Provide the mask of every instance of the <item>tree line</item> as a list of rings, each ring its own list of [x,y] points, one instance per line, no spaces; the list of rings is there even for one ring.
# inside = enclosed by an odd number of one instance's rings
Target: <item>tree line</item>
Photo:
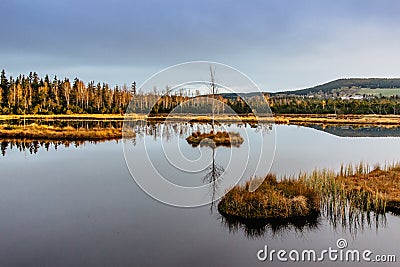
[[[271,111],[278,114],[392,114],[396,115],[400,114],[400,101],[399,96],[387,97],[368,97],[361,99],[342,99],[337,97],[311,98],[305,96],[275,95],[256,95],[249,97],[218,94],[201,95],[198,91],[194,92],[183,88],[173,91],[167,86],[164,91],[155,88],[151,91],[146,92],[136,90],[136,85],[134,81],[130,87],[125,85],[112,87],[105,83],[96,83],[92,81],[86,84],[76,77],[72,82],[67,78],[59,79],[55,76],[51,81],[48,75],[41,79],[36,72],[31,72],[27,75],[20,75],[15,78],[6,76],[6,72],[2,69],[0,85],[0,114],[109,114],[138,113],[163,114],[172,112],[187,113],[210,113],[213,109],[218,114],[225,114],[229,113],[246,114],[253,112],[264,113]],[[266,101],[270,106],[265,105]]]
[[[29,75],[20,75],[16,78],[8,77],[3,69],[1,73],[0,92],[0,114],[55,114],[88,113],[94,114],[103,113],[111,113],[116,114],[124,112],[132,97],[131,91],[136,89],[136,84],[133,83],[131,89],[126,86],[116,86],[113,88],[105,83],[96,83],[92,81],[86,84],[81,79],[75,78],[72,82],[68,78],[60,79],[55,76],[51,81],[48,75],[41,79],[36,72],[30,72]]]

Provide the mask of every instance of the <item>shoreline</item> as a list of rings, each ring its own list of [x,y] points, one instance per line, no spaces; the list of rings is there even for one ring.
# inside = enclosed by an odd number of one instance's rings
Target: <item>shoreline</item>
[[[276,124],[282,123],[298,125],[317,124],[340,125],[356,125],[360,126],[364,125],[369,126],[400,126],[400,115],[357,115],[353,114],[349,115],[322,114],[321,114],[277,114],[274,116]]]
[[[31,124],[26,126],[10,126],[0,125],[0,138],[7,139],[17,139],[24,140],[22,139],[35,140],[48,140],[83,141],[96,141],[107,140],[122,139],[122,129],[110,128],[96,128],[90,129],[80,128],[76,129],[72,127],[56,127],[43,125]]]
[[[350,114],[346,115],[324,114],[261,114],[257,118],[253,115],[215,115],[215,120],[221,122],[242,122],[255,123],[259,121],[262,122],[273,122],[279,124],[305,124],[310,123],[314,124],[318,123],[323,124],[336,124],[379,125],[400,125],[400,115],[392,115]],[[71,115],[0,115],[0,122],[10,120],[95,120],[113,120],[122,121],[126,119],[139,120],[145,119],[151,121],[163,121],[166,119],[176,121],[206,122],[211,121],[210,116],[204,115],[184,114],[180,115],[168,116],[168,114],[161,114],[154,116],[149,116],[145,114],[131,114],[127,115],[115,114],[73,114]]]
[[[61,127],[42,125],[39,123],[63,121],[77,122],[82,121],[102,121],[109,122],[113,121],[122,122],[125,120],[133,121],[140,120],[146,120],[150,122],[162,122],[168,120],[176,122],[201,123],[211,123],[211,118],[206,115],[183,114],[182,116],[169,116],[165,115],[149,116],[142,114],[133,114],[125,116],[120,114],[74,114],[71,115],[0,115],[0,138],[42,139],[55,140],[96,140],[117,139],[122,138],[122,129],[113,127],[87,129],[85,128]],[[340,126],[376,126],[388,128],[400,127],[400,115],[350,115],[320,114],[276,114],[273,116],[262,116],[257,117],[248,115],[237,116],[223,115],[216,115],[214,120],[218,123],[269,123],[295,125],[305,126],[308,125],[320,125],[327,126],[331,125]],[[20,125],[14,125],[8,121],[19,120]],[[28,120],[30,124],[21,125],[23,120]],[[31,121],[39,121],[37,125]]]

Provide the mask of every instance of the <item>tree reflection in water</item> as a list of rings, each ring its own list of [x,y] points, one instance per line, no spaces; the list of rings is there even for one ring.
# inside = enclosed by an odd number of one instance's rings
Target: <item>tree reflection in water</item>
[[[218,164],[215,159],[215,152],[216,148],[217,147],[213,146],[211,147],[212,151],[212,161],[210,165],[207,170],[208,171],[206,175],[205,175],[203,179],[203,183],[208,183],[210,186],[211,201],[210,206],[211,212],[213,212],[213,208],[215,205],[215,197],[217,194],[218,186],[221,181],[219,178],[220,178],[225,171],[225,170],[222,165]]]
[[[366,230],[383,228],[387,228],[387,220],[385,214],[379,214],[352,209],[348,209],[353,211],[338,216],[338,213],[333,213],[324,211],[320,214],[312,214],[312,216],[287,219],[258,220],[237,218],[235,217],[221,215],[220,219],[222,225],[228,229],[230,233],[236,234],[242,232],[249,238],[257,239],[262,238],[268,235],[275,236],[280,236],[286,233],[293,232],[303,234],[313,231],[317,231],[325,219],[335,232],[338,230],[347,232],[354,238],[360,233],[362,233]]]
[[[37,154],[40,149],[45,149],[43,150],[48,151],[52,148],[56,150],[61,147],[78,147],[86,144],[87,143],[96,144],[105,141],[79,141],[57,140],[33,140],[21,139],[7,139],[3,140],[0,140],[0,145],[2,157],[7,155],[7,150],[17,150],[21,152],[27,152],[30,154]],[[118,144],[118,140],[114,140],[117,142]]]

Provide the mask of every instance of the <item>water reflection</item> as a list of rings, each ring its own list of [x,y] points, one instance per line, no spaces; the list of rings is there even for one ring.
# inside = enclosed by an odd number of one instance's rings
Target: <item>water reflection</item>
[[[355,236],[359,233],[369,229],[377,229],[387,227],[387,222],[385,214],[377,214],[370,212],[365,212],[348,207],[345,211],[336,212],[326,209],[319,216],[291,221],[248,221],[229,218],[221,217],[221,222],[231,233],[244,232],[248,237],[259,238],[269,233],[275,235],[290,231],[295,231],[301,233],[318,230],[321,221],[325,221],[335,230],[340,229],[344,230]],[[162,139],[168,141],[177,136],[183,139],[193,132],[206,132],[211,130],[212,125],[208,123],[152,122],[153,121],[136,120],[130,121],[128,125],[134,129],[136,133],[136,137],[130,139],[135,146],[137,139],[146,136],[151,136],[155,140]],[[36,154],[41,150],[48,151],[53,147],[55,151],[60,147],[77,147],[85,144],[88,141],[72,141],[60,140],[56,141],[46,140],[16,140],[0,140],[1,155],[6,156],[8,150],[15,150],[32,154]],[[308,125],[308,127],[340,136],[400,136],[400,128],[364,127],[332,126],[325,127]],[[210,188],[211,206],[211,212],[216,212],[213,210],[217,193],[220,189],[221,177],[225,170],[223,166],[217,162],[215,156],[217,147],[212,148],[212,159],[202,180],[203,184],[209,184]],[[108,121],[104,122],[100,121],[66,121],[53,125],[60,126],[87,127],[96,127],[108,125],[113,125],[113,127],[122,127],[122,121]],[[267,133],[270,131],[272,126],[267,124],[232,124],[240,128],[250,127],[258,132]],[[230,127],[231,124],[216,124],[215,131],[222,130],[226,127]],[[99,141],[91,142],[89,143],[98,143]]]
[[[124,125],[124,130],[133,130],[136,134],[137,137],[142,138],[145,136],[153,136],[155,140],[162,138],[168,141],[173,137],[177,136],[181,138],[185,138],[195,132],[210,132],[213,126],[211,123],[189,122],[184,123],[176,121],[169,121],[161,122],[145,120],[133,120],[131,121],[126,121]],[[264,135],[270,133],[272,130],[272,125],[265,123],[266,124],[242,123],[234,124],[228,123],[224,124],[220,123],[216,123],[214,126],[215,132],[222,131],[234,125],[238,128],[252,128],[255,132],[260,133]]]
[[[142,138],[145,136],[152,136],[156,140],[162,138],[168,141],[173,137],[178,136],[183,138],[189,135],[193,132],[202,131],[208,131],[212,128],[211,124],[203,123],[190,123],[170,122],[166,123],[145,121],[143,120],[133,120],[125,123],[134,129],[137,136],[135,137],[129,137],[133,145],[136,145],[136,138]],[[36,154],[41,147],[47,152],[52,146],[56,151],[59,146],[69,147],[73,146],[77,147],[87,142],[96,144],[104,141],[86,141],[50,140],[15,139],[14,139],[0,139],[1,145],[1,152],[2,156],[6,156],[7,150],[14,149],[23,152],[28,152],[31,154]],[[39,125],[45,125],[59,127],[73,127],[76,129],[83,128],[87,129],[112,128],[122,128],[124,122],[120,120],[106,120],[102,121],[98,120],[75,120],[43,120],[33,119],[31,120],[26,120],[26,124],[35,123]],[[264,132],[268,131],[264,127],[247,124],[239,124],[238,128],[247,127],[258,128],[255,130]],[[10,125],[23,125],[23,120],[9,120]],[[220,124],[216,124],[215,129],[220,130],[227,126],[231,126],[231,124],[224,125]]]
[[[348,126],[326,125],[303,125],[306,127],[312,128],[321,131],[340,137],[400,137],[400,127],[393,127],[371,126]]]
[[[400,127],[394,126],[389,127],[385,126],[348,125],[318,125],[306,124],[301,126],[315,129],[324,132],[332,134],[339,137],[400,137]],[[28,125],[34,123],[40,125],[44,125],[58,127],[67,127],[91,129],[96,128],[122,128],[124,122],[123,119],[40,119],[26,119],[25,122],[21,119],[12,119],[8,120],[3,120],[2,122],[9,125],[17,125],[21,126],[25,124]],[[157,124],[158,128],[161,124],[186,125],[199,127],[199,129],[208,129],[212,128],[212,123],[199,122],[195,120],[184,123],[177,121],[161,121],[147,119],[149,120],[133,120],[129,123],[136,125],[142,128],[147,127],[153,127]],[[240,127],[249,127],[254,128],[258,131],[268,132],[272,130],[272,124],[268,123],[232,123]],[[231,126],[231,123],[220,123],[216,122],[215,125],[217,130],[224,126]]]
[[[221,215],[221,224],[230,231],[229,232],[234,234],[242,232],[249,238],[257,239],[266,237],[268,235],[275,236],[293,232],[304,234],[311,231],[317,231],[322,222],[328,222],[328,223],[334,231],[339,231],[346,232],[354,238],[359,234],[367,230],[383,228],[387,228],[387,220],[385,214],[378,214],[371,212],[367,212],[356,209],[355,208],[347,207],[345,212],[341,213],[340,211],[330,212],[325,208],[321,214],[315,214],[306,217],[286,219],[250,220]]]
[[[215,153],[216,147],[211,147],[212,151],[212,161],[209,167],[208,168],[207,173],[204,177],[202,182],[210,185],[211,195],[211,199],[210,208],[212,213],[213,211],[213,207],[215,206],[215,202],[217,194],[217,190],[219,189],[218,185],[220,184],[221,180],[220,181],[221,176],[225,171],[224,167],[216,162],[215,157]]]
[[[7,155],[7,150],[16,150],[20,152],[27,152],[30,154],[37,154],[41,150],[48,151],[52,148],[56,150],[61,147],[66,147],[64,148],[73,147],[78,147],[84,145],[85,143],[89,143],[96,144],[104,141],[79,141],[57,140],[40,140],[12,139],[10,140],[0,140],[1,153],[3,157]],[[118,140],[115,141],[118,142]]]
[[[304,234],[310,231],[314,231],[318,230],[321,224],[321,217],[317,214],[313,214],[307,217],[301,218],[293,218],[289,220],[278,219],[268,220],[249,220],[236,218],[228,216],[220,216],[221,223],[230,233],[235,234],[243,232],[245,236],[251,239],[258,239],[263,238],[269,235],[273,237],[276,236],[280,236],[286,233],[293,232],[300,234]]]
[[[380,228],[386,228],[387,224],[386,213],[377,213],[368,211],[364,211],[354,207],[348,205],[345,207],[339,209],[341,210],[334,211],[330,208],[324,210],[324,216],[332,227],[334,230],[340,229],[348,232],[351,236],[355,237],[358,233],[362,233],[366,230],[373,229],[377,230]]]
[[[102,128],[122,128],[123,122],[123,118],[119,119],[106,119],[108,118],[97,119],[93,118],[89,119],[80,119],[78,117],[71,119],[46,119],[48,118],[40,119],[36,118],[32,119],[15,119],[1,120],[1,123],[7,125],[20,126],[33,124],[49,126],[57,127],[61,128],[66,127],[72,127],[76,129],[81,128],[87,129]]]

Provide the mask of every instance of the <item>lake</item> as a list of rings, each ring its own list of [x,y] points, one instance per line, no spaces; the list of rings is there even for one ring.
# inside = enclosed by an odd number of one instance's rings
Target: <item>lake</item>
[[[219,147],[214,150],[208,147],[193,147],[186,143],[185,137],[202,125],[174,125],[166,136],[162,125],[143,126],[135,140],[124,140],[93,143],[58,143],[46,142],[1,142],[3,155],[0,159],[0,266],[240,266],[287,266],[286,262],[262,262],[257,259],[257,252],[267,245],[269,249],[299,250],[336,248],[336,241],[340,238],[346,239],[349,249],[370,250],[375,254],[393,254],[399,257],[398,245],[400,241],[400,217],[389,214],[375,219],[374,215],[362,222],[337,223],[322,216],[313,223],[305,226],[281,225],[248,225],[224,219],[212,203],[193,208],[176,207],[158,201],[143,191],[130,173],[141,176],[139,183],[152,179],[155,169],[170,182],[183,187],[200,187],[207,184],[206,175],[214,151],[216,164],[225,170],[226,180],[237,179],[242,183],[253,175],[261,176],[269,170],[279,176],[292,175],[317,168],[339,169],[341,163],[356,163],[383,164],[399,160],[400,137],[392,133],[382,137],[353,134],[358,129],[325,129],[318,127],[275,125],[266,130],[252,128],[248,125],[223,125],[229,130],[246,135],[245,142],[238,148]],[[215,195],[205,187],[201,195],[188,196],[188,205],[209,203]],[[180,164],[182,155],[192,163],[193,173],[186,170],[186,166],[178,166],[179,172],[168,163]],[[365,265],[365,263],[331,262],[327,260],[313,265]],[[185,204],[167,194],[158,196],[173,205]],[[230,185],[223,180],[216,194]],[[155,165],[151,170],[146,165],[147,158]],[[256,154],[262,142],[264,155]],[[295,266],[309,266],[309,262],[299,262]],[[241,170],[243,162],[250,165],[249,169]],[[256,167],[259,156],[264,160]]]

